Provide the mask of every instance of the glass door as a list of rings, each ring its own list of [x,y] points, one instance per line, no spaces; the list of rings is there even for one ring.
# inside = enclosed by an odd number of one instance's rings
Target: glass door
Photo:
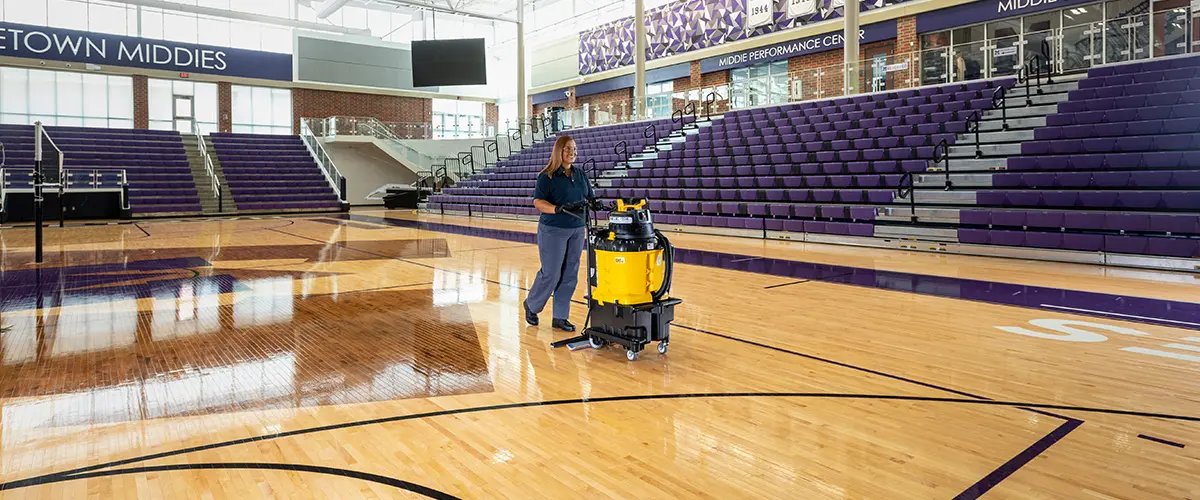
[[[1046,13],[1023,17],[1024,26],[1022,48],[1022,63],[1026,64],[1037,59],[1042,70],[1047,70],[1056,67],[1060,57],[1060,39],[1058,35],[1060,26],[1060,11]]]
[[[172,100],[173,102],[173,113],[174,129],[182,133],[192,133],[194,117],[194,105],[193,96],[187,95],[174,95]]]
[[[990,59],[989,68],[991,77],[1014,75],[1020,68],[1020,58],[1021,32],[1022,26],[1020,20],[1004,20],[987,24],[988,37],[991,41],[990,49],[987,53]]]
[[[951,72],[953,81],[966,81],[984,78],[986,73],[987,57],[986,51],[990,48],[985,45],[985,33],[983,25],[954,29],[952,40],[955,44],[951,49]]]
[[[1103,13],[1103,6],[1098,4],[1064,9],[1062,21],[1063,27],[1060,39],[1061,57],[1059,64],[1062,72],[1080,71],[1103,63],[1104,34]]]

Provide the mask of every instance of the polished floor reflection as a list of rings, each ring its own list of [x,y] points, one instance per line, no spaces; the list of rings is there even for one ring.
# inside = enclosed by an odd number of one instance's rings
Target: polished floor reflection
[[[370,210],[346,215],[47,228],[46,265],[33,266],[30,228],[0,230],[0,419],[0,499],[29,498],[1193,498],[1200,489],[1200,400],[1193,387],[1200,369],[1200,281],[1192,275],[676,234],[681,260],[674,291],[682,298],[670,353],[629,362],[615,349],[571,351],[548,347],[564,333],[524,325],[519,305],[538,268],[533,224]],[[572,319],[583,324],[585,311],[577,306]]]

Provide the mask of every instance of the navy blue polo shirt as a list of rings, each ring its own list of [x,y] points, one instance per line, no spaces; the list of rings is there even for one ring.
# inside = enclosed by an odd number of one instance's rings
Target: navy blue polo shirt
[[[566,176],[564,169],[560,168],[552,177],[542,173],[537,177],[534,198],[543,200],[557,206],[580,201],[594,197],[594,192],[583,170],[579,168],[573,168],[571,177]],[[551,214],[541,213],[540,222],[550,226],[562,228],[575,228],[585,226],[583,221],[569,214]]]

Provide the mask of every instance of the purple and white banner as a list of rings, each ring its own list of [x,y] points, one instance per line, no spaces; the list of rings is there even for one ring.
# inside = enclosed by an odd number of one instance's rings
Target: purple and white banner
[[[671,3],[646,11],[647,45],[647,59],[652,60],[789,29],[842,16],[843,0],[675,0]],[[633,64],[633,18],[621,19],[580,33],[579,71],[583,76]],[[882,7],[884,0],[868,0],[861,2],[861,10],[866,11]],[[766,4],[770,9],[760,8],[756,11],[751,7],[760,7]]]

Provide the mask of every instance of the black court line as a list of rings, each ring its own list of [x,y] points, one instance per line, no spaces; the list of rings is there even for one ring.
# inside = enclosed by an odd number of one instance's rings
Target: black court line
[[[1160,438],[1158,438],[1142,434],[1138,434],[1137,437],[1146,440],[1179,448],[1185,448],[1184,444]]]
[[[458,500],[459,497],[425,486],[389,477],[370,473],[329,467],[300,464],[262,463],[201,463],[197,464],[178,464],[129,468],[60,476],[51,478],[36,485],[42,485],[84,479],[143,473],[200,470],[274,470],[288,472],[304,472],[344,477],[372,482],[404,490],[430,498],[441,500]]]
[[[140,230],[144,233],[145,237],[149,237],[151,236],[149,232],[138,223],[134,223],[133,226]]]
[[[355,421],[251,437],[185,448],[114,461],[0,484],[0,491],[21,488],[50,482],[56,478],[73,477],[86,473],[130,464],[237,445],[364,426],[454,415],[469,414],[512,409],[617,402],[697,399],[752,398],[802,398],[840,400],[894,401],[914,403],[941,403],[1005,407],[1050,409],[1163,419],[1177,421],[1200,422],[1200,416],[1153,413],[1116,409],[1022,402],[918,396],[875,394],[792,392],[736,392],[732,393],[685,393],[634,395],[511,403],[452,409]]]
[[[956,500],[975,500],[999,484],[1018,470],[1055,444],[1084,422],[1076,419],[1070,419],[1048,434],[1044,436],[1036,442],[1019,453],[1011,459],[969,487],[954,498]]]
[[[810,282],[811,280],[806,279],[802,280],[773,285],[765,286],[762,288],[767,289],[772,289],[782,287]]]

